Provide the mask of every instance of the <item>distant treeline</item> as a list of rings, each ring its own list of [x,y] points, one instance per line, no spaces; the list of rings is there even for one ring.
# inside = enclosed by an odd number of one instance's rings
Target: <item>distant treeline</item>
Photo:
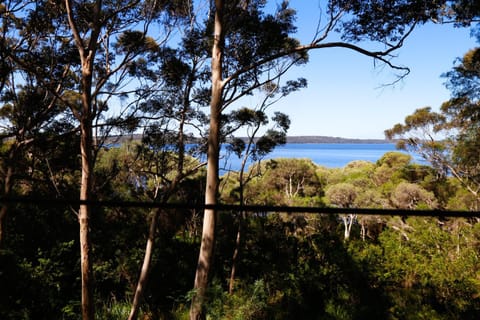
[[[346,138],[326,136],[291,136],[287,137],[287,143],[370,143],[368,144],[375,143],[379,144],[384,143],[393,143],[393,140],[379,139],[360,139]]]
[[[363,144],[373,144],[394,143],[394,140],[380,139],[362,139],[348,138],[325,136],[287,136],[287,143],[341,143],[350,144],[354,143]],[[133,140],[140,140],[143,136],[140,134],[130,134],[132,135],[117,136],[113,136],[107,139],[107,143],[122,143],[126,141]],[[188,143],[196,143],[200,141],[200,138],[192,138]],[[248,137],[240,137],[244,140],[248,140]]]

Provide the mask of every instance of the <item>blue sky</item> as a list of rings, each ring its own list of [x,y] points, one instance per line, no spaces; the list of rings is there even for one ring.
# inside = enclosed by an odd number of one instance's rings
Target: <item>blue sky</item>
[[[272,110],[284,112],[289,115],[292,121],[289,135],[317,135],[353,138],[384,138],[383,131],[400,122],[417,108],[429,106],[437,110],[442,102],[448,100],[450,94],[444,85],[445,79],[441,78],[441,74],[450,70],[455,59],[477,45],[474,38],[470,37],[470,29],[441,25],[428,24],[417,28],[401,49],[397,52],[398,56],[394,61],[400,65],[408,66],[411,70],[410,74],[400,82],[393,86],[381,86],[395,79],[393,71],[386,67],[376,68],[372,59],[345,49],[321,49],[310,53],[310,62],[305,66],[296,68],[289,73],[289,77],[305,77],[308,81],[308,88],[293,94],[273,106]],[[291,1],[291,6],[297,10],[298,16],[297,24],[299,28],[298,37],[306,43],[311,37],[311,31],[315,26],[318,14],[318,7],[316,1]]]

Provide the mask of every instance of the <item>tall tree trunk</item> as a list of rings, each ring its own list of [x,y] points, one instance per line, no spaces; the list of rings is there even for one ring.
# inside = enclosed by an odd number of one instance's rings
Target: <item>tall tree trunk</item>
[[[65,0],[65,4],[69,26],[78,51],[81,64],[81,88],[80,92],[82,101],[81,110],[77,110],[75,106],[71,106],[71,110],[80,123],[80,131],[81,135],[80,140],[81,166],[82,173],[81,177],[80,196],[80,201],[90,201],[93,184],[93,133],[92,126],[93,120],[96,115],[93,111],[92,96],[93,72],[94,60],[97,48],[97,40],[100,33],[101,25],[99,18],[102,4],[102,0],[95,0],[93,7],[93,16],[92,31],[88,40],[83,40],[76,23],[72,10],[72,5],[71,0]],[[78,216],[80,229],[81,282],[82,286],[81,293],[82,308],[82,320],[93,320],[95,315],[94,307],[92,267],[91,251],[90,228],[91,206],[87,202],[80,205]]]
[[[94,319],[94,308],[93,285],[91,251],[90,226],[91,209],[89,204],[81,204],[78,215],[80,230],[81,271],[82,295],[82,320],[89,320]],[[81,149],[82,171],[81,181],[80,200],[85,201],[91,200],[92,176],[93,169],[92,158],[92,131],[90,122],[88,120],[81,123]]]
[[[205,197],[205,204],[216,205],[219,182],[219,158],[220,136],[220,117],[222,105],[223,82],[222,81],[222,62],[224,35],[223,32],[223,8],[224,0],[215,0],[215,15],[214,38],[211,66],[212,70],[212,87],[210,111],[210,123],[208,140],[207,163],[207,173]],[[205,209],[203,223],[202,236],[195,278],[194,285],[195,294],[192,299],[190,314],[190,320],[204,319],[203,310],[202,310],[208,283],[209,274],[213,260],[213,254],[214,250],[216,221],[217,212],[213,209]]]
[[[93,60],[94,54],[93,50],[85,51],[80,50],[82,59],[82,77],[81,81],[82,85],[82,112],[76,115],[80,122],[80,131],[81,135],[80,140],[81,166],[82,173],[81,177],[80,196],[80,201],[90,201],[93,185],[93,133],[92,124],[93,120],[92,113],[92,95],[91,91],[93,70]],[[85,203],[80,205],[79,214],[78,214],[80,229],[81,270],[82,286],[82,320],[94,320],[94,308],[93,285],[92,268],[90,230],[91,205]]]

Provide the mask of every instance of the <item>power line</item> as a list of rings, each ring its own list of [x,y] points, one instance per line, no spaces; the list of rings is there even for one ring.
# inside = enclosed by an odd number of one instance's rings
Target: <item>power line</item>
[[[177,203],[144,202],[136,201],[119,201],[115,200],[109,201],[91,201],[64,199],[46,199],[19,197],[0,198],[0,203],[9,204],[28,204],[42,206],[73,206],[88,205],[94,207],[118,207],[141,208],[156,208],[168,210],[183,209],[195,209],[199,210],[210,209],[215,209],[219,211],[237,211],[264,213],[299,213],[322,214],[345,214],[368,215],[395,216],[453,217],[462,217],[467,218],[476,217],[480,217],[480,211],[452,210],[441,210],[437,209],[427,210],[386,209],[372,208],[354,208],[320,207],[288,206],[254,205],[216,204],[217,205],[199,204]]]

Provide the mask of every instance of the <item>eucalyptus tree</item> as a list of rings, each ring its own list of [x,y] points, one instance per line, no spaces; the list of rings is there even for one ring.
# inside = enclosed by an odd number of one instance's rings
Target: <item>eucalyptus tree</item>
[[[146,181],[155,181],[155,191],[148,200],[163,203],[170,202],[182,184],[194,176],[205,166],[204,157],[204,146],[202,137],[205,133],[207,118],[201,108],[204,104],[203,87],[209,71],[206,65],[206,54],[207,44],[204,40],[203,30],[191,25],[182,29],[180,42],[174,47],[166,47],[161,48],[158,61],[157,80],[153,94],[139,104],[139,108],[142,114],[139,124],[144,129],[142,142],[142,146],[138,146],[138,153],[142,160],[143,165],[150,164],[152,171],[145,168],[138,168],[134,172],[139,177],[144,177]],[[159,216],[162,212],[161,209],[153,209],[151,217],[144,259],[136,288],[129,319],[136,319],[142,296],[147,284]]]
[[[3,185],[2,193],[5,198],[19,193],[18,186],[20,182],[24,184],[31,184],[34,177],[38,175],[42,163],[47,164],[64,148],[60,147],[56,148],[52,143],[55,139],[59,147],[67,136],[71,146],[75,146],[76,137],[73,133],[73,127],[69,122],[58,115],[63,109],[52,95],[38,86],[33,79],[26,79],[30,83],[23,85],[21,89],[13,90],[3,96],[4,104],[0,106],[0,118],[2,122],[2,150],[0,154],[1,160],[0,172]],[[0,246],[5,238],[4,230],[9,205],[7,201],[0,208]],[[54,175],[52,171],[42,178],[48,178],[44,182],[55,187]],[[46,148],[52,148],[58,150],[50,150]],[[69,170],[65,167],[64,172]]]
[[[80,78],[81,85],[78,91],[82,101],[80,109],[71,108],[80,124],[81,138],[82,172],[82,179],[80,195],[80,200],[90,200],[91,194],[93,157],[92,150],[92,125],[105,109],[106,105],[106,100],[116,93],[129,94],[122,87],[127,76],[137,75],[148,79],[148,59],[154,58],[159,48],[158,40],[166,40],[157,35],[158,39],[151,38],[148,32],[151,23],[160,19],[164,24],[167,15],[172,12],[179,15],[186,14],[183,7],[177,8],[169,2],[160,3],[147,1],[131,1],[108,3],[104,4],[99,0],[92,5],[87,3],[77,6],[67,0],[65,6],[70,30],[80,57]],[[81,205],[79,214],[82,257],[83,292],[82,296],[83,318],[93,318],[93,305],[91,289],[91,283],[88,278],[91,271],[91,264],[88,260],[89,240],[88,234],[90,209],[87,205]],[[112,52],[116,53],[115,61],[110,61]],[[95,70],[103,62],[105,67]],[[142,89],[137,95],[143,94],[144,88]],[[84,17],[85,9],[89,14]],[[166,37],[170,30],[166,29]]]
[[[268,108],[278,100],[299,89],[306,86],[306,79],[299,79],[295,81],[288,81],[284,87],[279,87],[278,83],[268,83],[260,91],[265,95],[259,104],[254,110],[246,107],[233,111],[227,116],[228,122],[227,126],[232,134],[239,128],[245,129],[246,137],[240,138],[232,137],[230,142],[227,148],[231,151],[240,159],[241,163],[238,172],[238,186],[236,189],[238,196],[238,202],[241,206],[245,205],[245,200],[244,196],[245,186],[256,176],[261,173],[255,167],[259,168],[261,160],[277,146],[282,145],[286,143],[286,134],[290,124],[290,120],[288,116],[276,111],[271,119],[275,124],[262,135],[260,131],[265,126],[269,125],[269,120],[266,112]],[[238,215],[238,227],[234,252],[232,258],[232,262],[231,273],[229,283],[229,293],[233,294],[238,259],[243,235],[243,221],[245,217],[245,212],[241,211]],[[245,171],[249,160],[255,163],[248,172]]]
[[[219,187],[219,152],[222,133],[222,114],[224,110],[244,96],[252,94],[253,91],[278,78],[294,64],[306,62],[306,56],[302,54],[291,54],[283,60],[286,65],[280,72],[276,72],[279,61],[267,60],[257,65],[255,62],[267,58],[274,53],[299,44],[287,35],[293,31],[292,11],[285,5],[280,8],[277,15],[267,15],[263,14],[264,1],[237,1],[225,3],[221,1],[214,1],[207,25],[208,35],[213,31],[213,42],[211,46],[210,60],[211,66],[211,79],[210,94],[205,90],[205,102],[210,105],[210,117],[207,144],[207,175],[206,182],[205,203],[211,205],[217,204],[217,195]],[[216,209],[207,209],[204,214],[202,238],[194,286],[194,294],[191,307],[190,318],[195,319],[202,316],[202,309],[213,256],[213,249],[215,241]]]
[[[474,196],[478,199],[480,190],[480,159],[478,155],[478,142],[480,138],[480,125],[478,107],[480,102],[478,92],[480,84],[480,49],[476,48],[468,51],[454,68],[444,75],[447,79],[447,87],[451,90],[452,98],[441,105],[439,112],[433,111],[431,107],[419,108],[405,118],[404,123],[397,124],[392,128],[385,131],[386,137],[399,139],[396,147],[417,153],[430,163],[440,177],[453,176]]]
[[[134,66],[145,64],[145,60],[139,57],[155,52],[158,48],[158,43],[152,38],[148,36],[148,28],[153,19],[157,19],[163,8],[158,7],[156,2],[124,1],[105,4],[101,1],[76,3],[66,0],[63,8],[67,18],[65,29],[67,39],[73,40],[80,60],[72,71],[78,76],[79,86],[75,88],[80,101],[79,105],[68,105],[79,123],[81,140],[80,147],[82,170],[80,200],[87,201],[92,199],[91,194],[93,182],[93,176],[94,155],[93,126],[107,108],[107,101],[116,93],[126,94],[122,86],[127,75],[132,72]],[[81,204],[79,212],[82,283],[82,314],[84,319],[94,319],[93,289],[91,276],[92,268],[90,253],[91,248],[89,232],[89,221],[91,214],[91,208],[86,204]]]
[[[30,2],[19,7],[20,27],[31,29],[33,42],[26,41],[18,43],[24,56],[20,57],[13,52],[9,52],[7,58],[13,61],[23,70],[33,76],[68,109],[77,123],[80,136],[80,154],[81,162],[80,201],[92,201],[93,170],[97,145],[96,137],[104,133],[108,133],[111,127],[104,125],[121,124],[128,127],[134,127],[135,123],[128,99],[137,99],[149,91],[143,84],[148,81],[149,69],[148,60],[155,59],[161,42],[168,37],[173,16],[185,16],[189,5],[183,3],[130,0],[110,2],[96,1]],[[84,319],[92,319],[94,315],[93,290],[91,274],[92,270],[90,230],[91,207],[86,203],[82,203],[78,212],[80,235],[82,286],[82,314]],[[54,74],[44,73],[48,68],[39,68],[38,60],[41,55],[29,54],[29,47],[34,47],[40,44],[43,50],[49,49],[58,57],[53,66],[59,69]],[[121,110],[109,110],[112,102],[127,101]],[[155,29],[155,38],[152,38],[151,25],[158,22]],[[132,84],[134,78],[143,80]]]
[[[61,50],[66,55],[67,49],[65,45],[52,46],[47,32],[51,26],[48,22],[40,21],[34,14],[26,17],[26,12],[34,6],[34,2],[26,1],[9,0],[0,4],[1,21],[0,30],[0,124],[0,137],[2,141],[2,160],[1,171],[3,188],[2,192],[5,197],[9,197],[12,193],[17,180],[27,178],[25,173],[34,171],[33,167],[27,170],[25,161],[21,160],[29,153],[36,157],[32,148],[36,144],[39,151],[38,145],[46,146],[45,139],[48,135],[50,140],[55,135],[62,136],[73,133],[72,123],[65,115],[65,108],[58,97],[69,86],[64,65],[65,59],[58,54]],[[3,203],[0,210],[0,248],[5,237],[5,224],[8,208],[8,203]]]
[[[415,2],[393,1],[368,2],[360,1],[328,1],[325,6],[325,20],[314,26],[314,36],[311,42],[304,45],[290,36],[296,31],[294,24],[294,10],[289,7],[287,2],[282,2],[275,14],[265,14],[263,11],[266,1],[238,1],[228,2],[217,0],[212,3],[210,24],[213,36],[211,51],[211,90],[208,147],[207,182],[205,198],[206,204],[217,205],[221,115],[224,109],[239,96],[250,93],[252,89],[263,83],[260,75],[267,76],[267,71],[283,60],[293,64],[306,61],[306,54],[309,50],[327,48],[342,48],[352,50],[389,66],[405,75],[408,69],[404,67],[396,66],[390,59],[396,50],[401,47],[416,25],[443,17],[446,2]],[[204,216],[204,226],[194,287],[195,293],[192,302],[190,317],[196,319],[202,316],[202,304],[204,300],[215,240],[216,210],[206,209]],[[358,43],[362,40],[368,40],[362,46]],[[469,18],[467,10],[463,23]],[[339,41],[337,30],[340,34]]]
[[[433,209],[437,208],[438,204],[433,193],[426,190],[417,184],[416,183],[400,182],[395,188],[392,194],[392,201],[395,207],[403,209]]]
[[[327,189],[325,194],[328,201],[331,205],[341,208],[353,208],[357,197],[359,193],[359,188],[348,182],[344,182],[333,185]],[[344,227],[344,240],[348,240],[350,237],[352,227],[355,222],[357,218],[357,214],[351,213],[349,214],[341,214],[340,217],[343,223]]]

